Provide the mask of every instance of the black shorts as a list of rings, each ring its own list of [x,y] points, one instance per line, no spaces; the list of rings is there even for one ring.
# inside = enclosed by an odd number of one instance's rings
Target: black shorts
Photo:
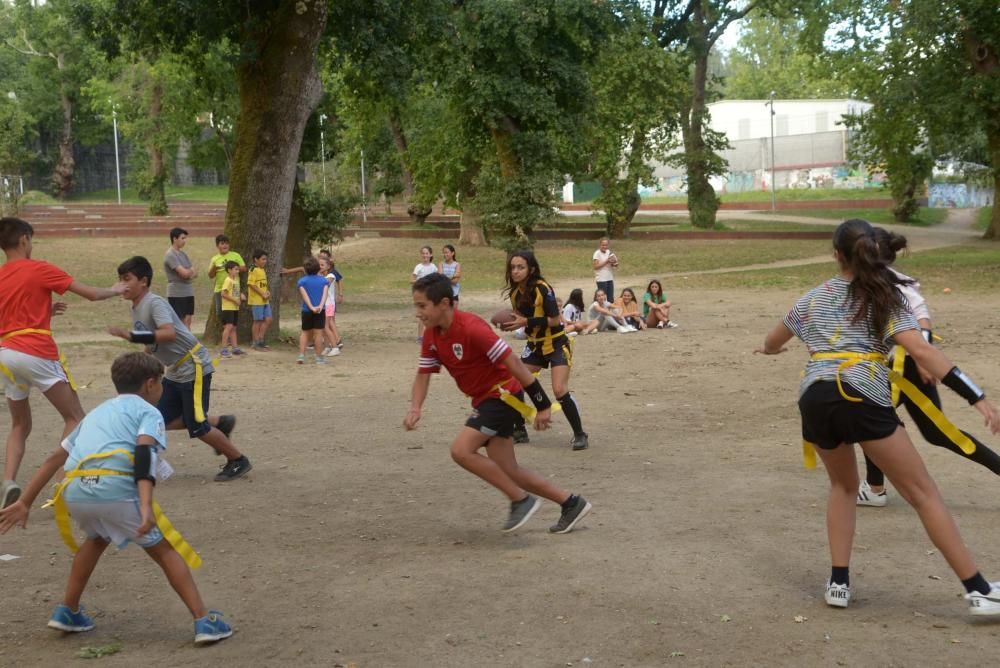
[[[325,312],[316,313],[309,311],[301,311],[301,327],[302,331],[317,330],[321,330],[325,328],[326,320]]]
[[[162,383],[163,391],[157,407],[166,425],[179,417],[183,418],[183,422],[192,438],[203,436],[211,430],[211,426],[207,421],[207,417],[209,409],[212,374],[208,373],[203,376],[203,383],[201,399],[202,408],[206,417],[206,421],[196,422],[194,412],[194,380],[182,383],[163,378]]]
[[[543,368],[562,366],[572,367],[572,349],[568,337],[564,333],[553,340],[554,351],[546,356],[541,353],[542,344],[527,344],[521,354],[521,361],[526,365]]]
[[[193,295],[188,297],[168,297],[168,302],[178,316],[178,317],[182,319],[187,316],[192,316],[194,312],[195,299]]]
[[[862,395],[847,383],[842,384],[848,395],[862,398],[862,402],[850,402],[842,397],[835,381],[820,381],[810,386],[800,398],[798,403],[802,421],[802,439],[825,449],[832,449],[843,443],[850,444],[889,437],[902,424],[894,408],[877,404]]]
[[[465,426],[473,428],[490,437],[508,438],[512,436],[515,424],[519,421],[520,415],[515,409],[497,398],[491,398],[485,400],[477,406],[467,420]],[[519,392],[514,395],[523,400],[523,393]]]
[[[238,321],[238,315],[239,311],[235,310],[223,310],[221,313],[221,323],[231,325],[236,325]]]

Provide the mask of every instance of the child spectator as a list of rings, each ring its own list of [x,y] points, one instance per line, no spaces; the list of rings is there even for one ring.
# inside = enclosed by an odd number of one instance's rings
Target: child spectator
[[[320,273],[327,280],[328,288],[325,306],[325,322],[324,335],[327,341],[327,345],[323,351],[323,355],[329,357],[341,354],[340,345],[340,337],[335,324],[336,301],[336,292],[338,285],[337,274],[332,271],[332,261],[322,256],[318,259],[320,263]]]
[[[643,314],[647,327],[665,328],[676,328],[678,325],[670,320],[670,312],[671,302],[667,299],[659,280],[654,279],[649,282],[643,300]]]
[[[250,307],[253,321],[252,330],[253,343],[252,348],[258,351],[269,351],[270,349],[266,342],[267,331],[272,321],[272,313],[268,280],[265,268],[268,260],[268,254],[261,250],[256,250],[253,255],[254,266],[250,271],[248,277],[248,285],[247,300]]]
[[[430,374],[439,372],[442,366],[453,376],[460,391],[472,398],[473,413],[451,444],[451,456],[456,463],[502,492],[510,500],[510,512],[502,531],[511,532],[525,524],[541,504],[536,495],[560,504],[560,518],[548,531],[562,534],[570,532],[591,509],[591,504],[584,498],[557,487],[548,479],[520,466],[515,459],[512,436],[517,419],[533,419],[535,430],[547,430],[551,421],[551,403],[540,383],[512,349],[479,317],[465,311],[456,311],[451,303],[452,285],[446,277],[435,272],[415,282],[412,289],[416,316],[426,324],[417,373],[413,383],[410,406],[403,423],[406,430],[416,429],[430,384]],[[520,399],[525,391],[535,407],[535,413]],[[478,452],[483,447],[488,448],[486,457]]]
[[[297,359],[297,364],[303,364],[305,360],[305,351],[308,340],[311,336],[316,356],[315,360],[317,364],[325,363],[322,353],[323,333],[325,329],[325,323],[324,306],[329,288],[326,278],[318,274],[320,269],[319,261],[314,257],[308,257],[303,264],[306,275],[298,281],[297,285],[302,302],[301,313],[301,331],[299,343],[299,355]]]
[[[573,333],[582,333],[587,334],[597,332],[598,323],[594,321],[583,322],[583,318],[584,306],[582,297],[583,293],[581,289],[573,289],[570,294],[566,303],[561,308],[561,315],[563,322],[564,329],[568,334]]]
[[[599,242],[599,248],[594,253],[592,259],[592,267],[594,271],[596,288],[605,292],[608,299],[614,300],[614,268],[618,266],[619,261],[615,253],[609,249],[609,238],[602,238]]]
[[[624,319],[627,325],[631,327],[633,331],[638,331],[645,328],[645,320],[641,317],[635,295],[631,288],[624,288],[619,299],[614,302],[614,308]]]
[[[442,249],[444,260],[438,266],[438,272],[448,277],[452,284],[454,305],[457,307],[460,291],[460,282],[462,273],[461,264],[457,261],[457,257],[455,247],[451,244],[446,244]]]
[[[225,358],[230,356],[229,346],[232,345],[232,355],[241,355],[246,354],[238,347],[237,338],[237,329],[238,317],[241,300],[245,295],[240,295],[240,282],[239,278],[240,266],[234,261],[227,261],[225,267],[227,275],[223,283],[223,288],[220,293],[222,301],[221,319],[223,326],[221,356]]]
[[[229,237],[221,233],[215,239],[218,253],[211,258],[208,277],[214,279],[214,292],[213,296],[215,312],[221,317],[222,305],[221,293],[224,281],[227,277],[225,266],[227,261],[234,261],[240,266],[240,272],[246,272],[245,262],[239,253],[231,250]]]
[[[62,603],[57,606],[47,626],[70,633],[93,630],[94,622],[82,609],[79,601],[99,560],[110,543],[123,550],[131,541],[143,548],[162,570],[194,619],[195,644],[219,641],[233,634],[219,612],[209,611],[203,602],[186,560],[171,542],[180,544],[184,553],[194,554],[176,531],[167,540],[159,527],[166,521],[153,502],[154,484],[167,478],[170,470],[159,454],[167,447],[163,417],[153,406],[161,399],[163,367],[155,357],[135,351],[119,356],[112,365],[111,374],[118,396],[106,401],[90,412],[41,466],[19,501],[0,513],[0,535],[14,526],[25,526],[32,503],[56,472],[63,468],[67,475],[56,491],[57,522],[64,528],[67,508],[87,538],[76,551]]]
[[[422,246],[420,250],[421,262],[416,265],[411,276],[411,284],[415,284],[416,281],[423,277],[437,272],[437,268],[433,261],[433,249],[429,246]],[[418,320],[417,325],[417,343],[421,341],[424,329],[423,323]]]
[[[186,326],[190,329],[193,317],[195,303],[194,296],[193,279],[197,277],[197,271],[193,266],[191,260],[183,250],[188,237],[187,231],[179,227],[171,228],[169,235],[172,246],[166,251],[164,258],[164,267],[167,280],[167,300]]]
[[[123,298],[132,301],[131,313],[132,331],[108,327],[109,334],[134,343],[140,343],[166,367],[163,383],[163,393],[157,405],[168,431],[186,428],[191,438],[197,438],[228,460],[213,480],[219,482],[233,481],[253,469],[249,459],[240,452],[229,438],[237,422],[234,415],[208,416],[214,365],[208,352],[177,316],[164,299],[150,291],[153,273],[152,267],[146,258],[136,255],[118,266],[119,277],[124,284]]]
[[[32,426],[29,396],[31,387],[37,387],[58,412],[64,421],[63,438],[85,417],[74,384],[51,333],[51,317],[65,311],[66,303],[52,301],[52,293],[63,294],[68,290],[90,301],[107,299],[124,292],[124,286],[119,284],[107,289],[94,287],[81,283],[59,268],[49,263],[31,259],[33,232],[32,225],[18,218],[0,217],[0,247],[6,255],[6,262],[0,269],[0,381],[3,385],[11,418],[10,429],[7,437],[3,481],[0,491],[0,509],[14,502],[22,492],[15,480]]]
[[[588,313],[590,321],[598,323],[594,331],[601,331],[614,329],[621,333],[626,333],[634,331],[614,309],[613,305],[607,301],[606,295],[603,290],[597,289],[594,295],[594,300],[589,308]]]

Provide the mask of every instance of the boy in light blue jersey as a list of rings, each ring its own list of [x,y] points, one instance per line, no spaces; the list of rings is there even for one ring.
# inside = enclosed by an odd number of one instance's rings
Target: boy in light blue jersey
[[[159,566],[194,618],[195,643],[214,642],[233,635],[220,613],[206,609],[187,563],[174,544],[180,544],[193,561],[199,558],[154,508],[152,490],[158,478],[165,479],[172,471],[158,455],[166,447],[165,424],[155,405],[162,392],[163,365],[155,358],[139,351],[120,355],[112,365],[111,376],[119,395],[100,404],[65,438],[60,446],[43,464],[17,502],[0,512],[0,535],[16,525],[25,526],[32,502],[59,469],[65,469],[68,479],[56,489],[57,523],[62,503],[87,537],[76,553],[62,604],[57,606],[47,626],[69,633],[93,630],[95,624],[80,606],[80,598],[97,563],[110,543],[122,550],[131,541],[142,547]],[[169,542],[157,524],[173,535]]]

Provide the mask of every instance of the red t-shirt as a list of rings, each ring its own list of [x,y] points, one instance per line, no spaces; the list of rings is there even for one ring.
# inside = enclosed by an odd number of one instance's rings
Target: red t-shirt
[[[70,275],[49,262],[27,259],[6,262],[0,269],[0,337],[9,332],[28,328],[50,330],[53,291],[62,295],[74,280]],[[54,340],[50,335],[38,334],[22,334],[1,341],[0,346],[49,360],[59,360],[59,353]]]
[[[418,373],[438,373],[443,365],[452,376],[461,391],[472,399],[472,406],[476,407],[486,399],[499,397],[499,391],[494,389],[498,384],[513,393],[521,391],[521,386],[501,363],[511,352],[510,346],[496,335],[484,320],[466,311],[455,311],[452,323],[445,333],[436,328],[427,328],[424,333],[419,362]]]

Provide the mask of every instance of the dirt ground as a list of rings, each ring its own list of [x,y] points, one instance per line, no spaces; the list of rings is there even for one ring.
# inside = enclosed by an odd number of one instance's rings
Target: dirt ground
[[[205,560],[197,579],[207,603],[224,611],[238,632],[214,647],[194,648],[188,615],[157,569],[136,547],[107,552],[83,600],[98,629],[66,638],[44,626],[63,589],[71,560],[47,511],[35,508],[29,528],[0,537],[0,553],[20,557],[0,564],[0,666],[30,666],[74,662],[80,649],[122,642],[121,653],[101,659],[101,665],[400,666],[965,666],[995,656],[1000,624],[978,623],[967,616],[959,585],[909,509],[895,494],[885,509],[860,508],[852,577],[855,597],[847,611],[827,608],[821,598],[829,563],[824,524],[826,475],[802,469],[795,398],[804,348],[767,358],[750,353],[798,295],[788,291],[739,293],[672,289],[680,329],[582,337],[576,343],[572,385],[592,444],[584,453],[569,450],[570,431],[563,417],[518,450],[519,461],[593,501],[595,511],[570,535],[548,535],[558,509],[547,503],[529,524],[510,536],[498,531],[508,508],[503,496],[451,462],[447,449],[469,406],[446,375],[434,380],[419,431],[401,429],[418,350],[410,310],[340,314],[346,351],[325,367],[296,366],[291,348],[223,362],[213,384],[212,411],[239,415],[235,439],[254,462],[249,478],[224,485],[211,481],[219,463],[205,445],[174,432],[166,455],[178,473],[155,490],[164,510]],[[986,576],[1000,579],[1000,482],[990,472],[916,438]],[[1000,334],[1000,295],[930,295],[942,347],[996,397],[1000,384],[995,345]],[[108,341],[70,346],[70,359],[77,378],[94,381],[81,394],[87,409],[112,395],[108,362],[125,348]],[[54,411],[34,394],[35,428],[21,475],[23,482],[56,444],[59,427]],[[946,409],[957,423],[984,437],[978,414],[945,390]],[[501,306],[495,294],[466,298],[466,307],[486,315]]]

